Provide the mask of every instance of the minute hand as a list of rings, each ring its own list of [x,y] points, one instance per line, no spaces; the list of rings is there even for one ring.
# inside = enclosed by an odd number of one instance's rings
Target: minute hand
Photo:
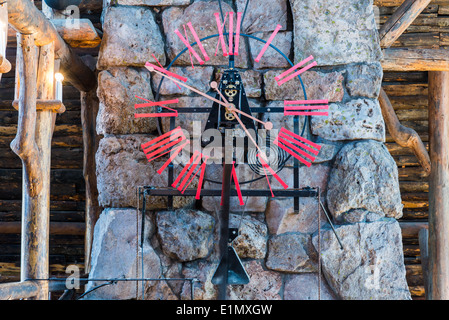
[[[154,72],[158,74],[163,77],[165,77],[178,84],[202,96],[210,100],[226,107],[229,105],[204,93],[188,85],[184,84],[184,83],[173,78],[163,73],[156,70],[152,67],[150,66],[146,66],[146,67],[150,72]]]

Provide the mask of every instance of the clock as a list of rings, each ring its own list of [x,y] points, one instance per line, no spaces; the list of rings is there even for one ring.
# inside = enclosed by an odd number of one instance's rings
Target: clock
[[[216,33],[200,38],[196,31],[203,27],[191,20],[177,30],[164,30],[173,33],[185,46],[166,67],[157,62],[144,64],[147,70],[161,78],[153,101],[137,95],[135,118],[157,118],[159,135],[142,144],[142,149],[150,163],[162,156],[165,160],[157,171],[158,175],[168,169],[167,188],[153,188],[153,195],[180,196],[193,196],[199,201],[203,196],[220,195],[221,199],[220,251],[222,259],[211,282],[222,287],[231,284],[244,284],[250,281],[232,246],[232,242],[239,230],[229,230],[229,202],[231,196],[237,197],[241,206],[245,205],[244,196],[293,197],[296,210],[299,205],[298,197],[307,196],[319,197],[319,191],[312,188],[305,190],[299,188],[299,166],[311,167],[322,146],[309,139],[309,116],[328,116],[328,103],[327,99],[309,100],[301,75],[317,65],[312,55],[295,64],[272,43],[282,26],[278,24],[267,40],[240,31],[246,13],[225,12],[219,11],[209,18],[216,23]],[[261,62],[267,50],[273,50],[284,58],[290,67],[281,71],[273,78],[280,89],[293,82],[298,82],[298,91],[302,92],[303,100],[284,100],[281,107],[251,107],[245,89],[245,82],[239,69],[234,66],[240,57],[240,47],[245,38],[261,42],[262,49],[258,52],[255,62]],[[196,89],[189,81],[188,74],[177,74],[170,69],[181,57],[190,59],[192,71],[198,65],[209,65],[215,59],[223,59],[223,55],[228,61],[219,81],[209,81],[209,91]],[[160,90],[164,81],[169,81],[197,96],[203,97],[207,102],[203,105],[179,107],[179,98],[161,99]],[[192,142],[183,125],[187,116],[191,119],[204,119],[201,125],[200,149],[192,150]],[[222,179],[213,180],[206,176],[207,166],[218,159],[210,157],[210,148],[220,149],[222,156],[217,164],[223,167]],[[270,121],[276,115],[293,120],[293,128],[280,127],[277,121]],[[236,170],[239,166],[248,166],[256,178],[239,177]],[[292,170],[293,185],[288,185],[278,173],[283,170]],[[251,183],[259,180],[266,182],[266,188],[262,190],[251,189]],[[216,39],[213,53],[205,44],[205,40]],[[217,190],[202,189],[206,181],[211,185],[217,185]],[[271,185],[275,179],[282,188],[278,190]],[[197,182],[195,188],[189,188],[193,181]],[[169,197],[169,208],[173,204]],[[176,165],[178,175],[174,174]]]

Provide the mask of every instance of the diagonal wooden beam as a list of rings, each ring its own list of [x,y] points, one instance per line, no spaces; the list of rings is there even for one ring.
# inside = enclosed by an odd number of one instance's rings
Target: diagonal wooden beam
[[[430,158],[425,146],[416,131],[410,128],[401,125],[387,95],[383,89],[381,89],[378,100],[381,107],[382,114],[389,132],[397,144],[403,147],[406,147],[412,149],[427,176],[430,175],[431,169]]]
[[[382,48],[389,48],[419,15],[432,0],[405,0],[401,5],[394,13],[382,26],[379,31],[380,44]]]
[[[8,23],[18,32],[24,34],[33,34],[36,46],[42,46],[48,44],[54,41],[56,58],[60,59],[62,72],[66,80],[68,81],[79,90],[83,92],[93,90],[96,86],[96,78],[95,74],[81,59],[78,55],[74,53],[71,49],[58,33],[56,29],[50,21],[46,18],[42,12],[38,10],[32,1],[26,0],[8,0]]]

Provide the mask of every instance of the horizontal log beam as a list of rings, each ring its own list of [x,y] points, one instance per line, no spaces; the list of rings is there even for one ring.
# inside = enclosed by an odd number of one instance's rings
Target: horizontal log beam
[[[36,110],[38,111],[42,111],[46,110],[51,111],[57,113],[64,113],[66,109],[63,103],[59,100],[47,100],[37,99],[36,102]],[[18,111],[19,101],[19,100],[14,100],[12,104],[13,108]]]
[[[39,286],[37,283],[30,281],[26,281],[22,282],[18,282],[6,283],[0,284],[0,300],[13,300],[24,299],[36,296],[39,292]]]
[[[81,222],[50,222],[50,235],[85,235],[85,223]],[[21,222],[17,222],[0,222],[0,234],[21,234]]]
[[[8,23],[18,32],[24,34],[33,34],[36,46],[42,46],[55,41],[55,48],[56,58],[60,59],[61,63],[61,70],[64,75],[65,79],[80,91],[89,91],[95,88],[97,80],[95,74],[81,59],[78,55],[74,53],[68,45],[58,33],[56,29],[50,21],[46,18],[42,12],[38,10],[32,1],[26,0],[8,0]]]
[[[52,24],[54,25],[59,35],[72,47],[92,48],[96,47],[101,43],[101,39],[92,23],[89,19],[78,19],[72,23],[66,23],[73,20],[61,19],[51,19]]]
[[[402,233],[402,237],[405,238],[409,238],[418,239],[419,231],[422,229],[428,229],[428,223],[426,222],[409,222],[401,221],[399,223]]]
[[[445,49],[391,49],[383,49],[383,58],[381,62],[384,71],[449,71],[449,51]]]

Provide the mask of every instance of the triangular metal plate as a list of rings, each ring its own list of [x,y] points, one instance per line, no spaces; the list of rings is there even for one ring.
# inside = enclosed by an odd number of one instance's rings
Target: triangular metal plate
[[[227,284],[232,285],[243,285],[249,283],[250,279],[244,268],[242,263],[235,250],[232,246],[228,246],[228,270],[226,270],[226,266],[222,258],[212,278],[211,282],[215,285],[222,284],[224,281],[224,277],[227,273]]]

